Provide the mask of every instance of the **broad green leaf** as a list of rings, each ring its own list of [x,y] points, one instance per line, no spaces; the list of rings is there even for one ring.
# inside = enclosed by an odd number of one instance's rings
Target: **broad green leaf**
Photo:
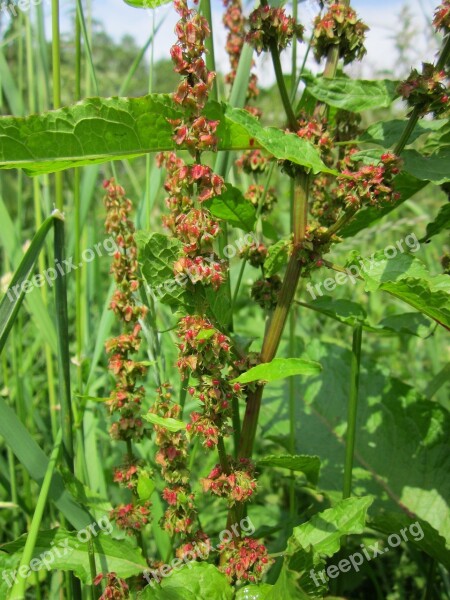
[[[295,589],[298,594],[290,597],[307,598],[322,597],[326,587],[318,576],[324,567],[323,557],[331,557],[339,551],[343,536],[362,533],[365,527],[368,509],[374,499],[368,496],[360,498],[354,497],[341,500],[333,507],[316,514],[307,522],[293,529],[293,534],[288,542],[281,574],[273,588],[266,598],[273,600],[280,597],[288,599]],[[317,586],[311,575],[312,572],[316,574]]]
[[[245,199],[241,191],[227,183],[226,190],[219,196],[214,197],[211,201],[206,204],[213,216],[223,220],[234,227],[238,227],[247,232],[253,231],[256,220],[256,211],[252,204]]]
[[[393,119],[388,121],[380,121],[372,124],[368,128],[359,138],[359,142],[365,142],[379,145],[385,148],[389,148],[395,145],[398,141],[403,133],[408,121],[404,119]],[[418,122],[408,140],[408,145],[413,143],[417,139],[424,134],[441,129],[448,120],[445,119],[431,121],[423,120]]]
[[[350,222],[339,234],[341,236],[345,238],[352,237],[364,229],[373,225],[383,217],[399,207],[405,201],[413,196],[427,185],[428,181],[422,181],[405,172],[401,172],[394,180],[394,188],[401,195],[400,199],[397,203],[388,205],[382,208],[372,207],[367,207],[360,210]]]
[[[148,238],[139,256],[140,261],[144,264],[142,270],[147,282],[153,286],[157,286],[166,282],[174,278],[173,265],[179,256],[181,249],[181,244],[176,238],[158,233],[153,233]]]
[[[149,153],[174,149],[173,129],[168,119],[183,118],[184,113],[173,101],[170,95],[152,94],[143,97],[133,98],[90,98],[71,106],[41,114],[24,117],[0,117],[0,168],[24,168],[29,175],[48,173],[79,166],[141,156]],[[220,120],[217,132],[219,150],[239,150],[255,148],[264,148],[278,159],[289,160],[317,173],[322,171],[335,173],[324,165],[317,150],[313,145],[293,134],[287,134],[275,128],[266,128],[246,111],[211,101],[205,108],[204,114],[209,118]]]
[[[220,572],[215,566],[204,562],[189,562],[186,564],[182,562],[169,574],[161,580],[161,585],[147,586],[138,596],[139,600],[231,600],[234,595],[233,588],[229,585],[225,575]]]
[[[321,365],[312,361],[298,358],[275,358],[270,362],[257,365],[233,380],[233,382],[248,383],[255,381],[264,381],[269,382],[296,375],[307,375],[316,374],[321,371]]]
[[[422,262],[411,255],[402,253],[389,260],[381,253],[374,254],[375,262],[370,270],[360,272],[366,283],[366,291],[385,291],[408,304],[446,328],[450,328],[450,278],[446,275],[431,276]]]
[[[308,480],[316,486],[320,468],[320,459],[318,456],[298,455],[269,455],[257,461],[259,466],[279,467],[288,469],[294,471],[299,471],[305,474]]]
[[[372,325],[368,319],[366,312],[360,304],[344,299],[335,299],[329,296],[322,296],[308,303],[299,302],[300,305],[330,317],[348,326],[353,327],[357,324],[361,324],[364,330],[378,335],[389,336],[405,333],[419,337],[425,338],[430,335],[432,327],[432,322],[420,313],[403,313],[396,315],[391,315],[381,321],[376,325]]]
[[[257,585],[250,585],[242,588],[237,591],[235,598],[235,600],[264,600],[272,588],[273,586],[265,583],[261,583]]]
[[[149,500],[152,495],[154,491],[156,486],[154,481],[147,474],[143,473],[139,476],[138,481],[137,490],[140,501],[145,501]]]
[[[5,294],[0,304],[0,355],[3,349],[18,312],[25,296],[26,292],[27,283],[45,241],[48,233],[52,227],[55,218],[62,218],[60,213],[56,212],[46,219],[36,233],[31,243],[13,277]],[[33,287],[30,282],[28,291]]]
[[[181,244],[176,238],[167,236],[159,233],[153,233],[145,239],[142,234],[139,238],[139,243],[141,247],[138,254],[142,267],[142,272],[148,285],[147,291],[162,303],[176,306],[180,305],[191,306],[194,299],[192,294],[187,294],[186,290],[186,286],[189,281],[188,277],[179,275],[175,277],[173,267],[175,262],[180,255],[181,248]]]
[[[93,543],[97,573],[116,572],[119,577],[128,578],[142,573],[146,568],[146,562],[142,555],[141,550],[134,547],[131,542],[125,539],[117,540],[112,538],[107,532],[110,528],[103,521],[99,520],[100,525],[105,529],[102,533],[100,526],[95,525],[95,536],[87,529],[83,529],[77,532],[71,532],[60,529],[40,532],[33,552],[33,559],[41,559],[50,555],[48,559],[48,570],[73,571],[83,583],[91,584],[92,582],[89,560],[87,539],[90,534]],[[23,535],[15,541],[2,545],[1,549],[11,554],[16,553],[23,549],[27,536]],[[46,564],[41,561],[41,568],[47,568]],[[52,546],[57,548],[58,552],[54,551],[50,552]]]
[[[269,246],[267,257],[264,263],[265,276],[270,277],[275,274],[279,272],[284,266],[287,262],[288,258],[288,252],[289,242],[286,240],[280,240],[273,245]]]
[[[413,149],[408,149],[403,152],[401,156],[404,162],[403,168],[409,173],[415,177],[423,181],[429,181],[437,185],[450,181],[450,148],[446,147],[433,154],[426,156]]]
[[[436,152],[440,150],[445,147],[450,147],[450,122],[447,118],[447,123],[441,128],[437,131],[430,134],[426,140],[423,149],[425,153],[431,153]]]
[[[144,419],[153,424],[158,426],[163,427],[169,431],[176,432],[182,430],[186,428],[186,424],[184,422],[171,418],[164,418],[149,412],[143,415]]]
[[[361,80],[339,77],[332,79],[317,77],[308,74],[302,77],[306,84],[308,92],[318,100],[331,106],[355,112],[359,112],[370,109],[386,107],[390,107],[393,101],[398,95],[396,90],[398,82],[385,79],[383,80]]]
[[[138,8],[151,9],[156,8],[168,3],[172,0],[124,0],[125,3],[133,7]]]
[[[446,546],[445,539],[428,523],[421,519],[411,518],[404,513],[399,513],[384,511],[369,520],[370,527],[387,535],[392,534],[401,535],[402,530],[407,539],[407,543],[415,545],[439,562],[443,564],[448,571],[450,568],[450,549]]]
[[[427,224],[426,231],[426,235],[419,241],[422,243],[428,240],[432,237],[442,232],[450,229],[450,203],[447,203],[441,207],[438,214],[433,222]]]
[[[428,522],[446,541],[450,548],[450,482],[448,476],[450,465],[450,414],[436,402],[424,400],[416,389],[398,380],[386,377],[386,369],[373,360],[373,356],[363,354],[360,378],[360,398],[365,399],[358,405],[357,430],[353,476],[353,492],[358,495],[371,494],[376,498],[370,512],[372,518],[381,510],[403,513],[407,511]],[[308,356],[323,365],[323,373],[306,382],[299,380],[296,397],[304,399],[296,404],[296,453],[319,454],[321,461],[319,487],[334,496],[341,487],[345,451],[346,411],[349,389],[351,352],[339,345],[311,340],[308,347]],[[266,409],[282,413],[282,398],[278,404],[274,399]],[[280,419],[277,425],[278,431],[284,431],[288,423],[287,419]],[[265,414],[264,406],[261,415]]]
[[[263,127],[259,121],[247,111],[226,106],[225,113],[225,124],[232,124],[233,128],[228,127],[222,130],[219,125],[218,134],[223,144],[234,145],[240,145],[241,149],[260,147],[265,149],[276,158],[282,160],[287,160],[311,170],[314,174],[322,172],[337,174],[335,170],[329,168],[323,163],[317,150],[312,144],[292,133],[285,133],[278,128],[270,127]],[[228,141],[225,136],[232,134]],[[211,117],[216,114],[212,112]],[[218,113],[216,118],[220,117]]]

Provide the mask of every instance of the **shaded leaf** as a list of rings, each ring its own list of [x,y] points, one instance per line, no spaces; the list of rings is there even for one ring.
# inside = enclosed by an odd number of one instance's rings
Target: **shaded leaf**
[[[373,518],[369,520],[370,527],[386,535],[395,534],[399,535],[402,529],[407,529],[405,533],[409,544],[413,544],[444,565],[448,571],[450,568],[450,549],[446,547],[445,539],[428,523],[422,519],[412,519],[405,514],[386,511],[382,511]]]
[[[163,427],[169,431],[176,432],[182,430],[186,428],[186,424],[184,422],[177,420],[173,418],[164,418],[149,412],[143,415],[143,417],[146,421],[158,426]]]
[[[175,568],[168,577],[162,578],[160,586],[147,586],[137,597],[142,600],[232,600],[234,593],[225,576],[213,565],[202,562],[190,562],[187,564],[182,563]]]
[[[49,563],[49,569],[55,569],[65,571],[73,571],[81,581],[88,584],[92,583],[88,551],[88,542],[84,541],[90,533],[87,529],[76,533],[60,529],[40,532],[33,553],[33,558],[38,559],[50,554],[53,560],[48,559]],[[114,539],[105,533],[99,533],[99,527],[96,535],[90,534],[94,549],[97,573],[115,571],[119,577],[126,578],[139,574],[146,569],[146,562],[141,553],[140,549],[135,548],[129,541],[124,539],[118,540]],[[11,554],[17,553],[23,549],[27,536],[23,535],[16,540],[3,545],[1,549]],[[53,545],[58,551],[49,552]],[[47,566],[41,562],[41,569]],[[81,542],[78,536],[81,536]]]
[[[389,260],[381,253],[375,253],[376,262],[368,272],[362,270],[361,274],[366,283],[366,291],[373,291],[381,290],[386,291],[447,328],[450,328],[450,278],[446,275],[431,276],[422,262],[417,258],[405,253],[400,254]]]
[[[372,124],[368,128],[361,136],[358,141],[380,145],[384,148],[389,148],[395,145],[401,137],[408,122],[406,119],[393,119],[388,121],[380,121]],[[414,141],[424,134],[441,129],[448,120],[445,119],[431,121],[421,120],[418,122],[408,140],[408,145],[412,144]]]
[[[450,203],[447,203],[441,207],[437,216],[435,220],[426,226],[426,235],[419,241],[422,243],[428,240],[432,237],[446,230],[450,229]]]
[[[300,455],[269,455],[257,461],[259,466],[279,467],[288,469],[294,471],[299,471],[305,474],[308,480],[315,485],[317,483],[320,467],[320,460],[318,456]]]
[[[284,266],[287,262],[288,258],[288,252],[289,242],[286,240],[279,240],[278,242],[270,246],[269,247],[267,257],[264,263],[264,269],[266,277],[270,277],[275,274],[279,272]]]
[[[361,80],[338,77],[333,79],[314,77],[309,74],[302,77],[306,84],[308,92],[318,100],[334,107],[356,112],[360,112],[364,110],[391,106],[392,102],[398,95],[396,90],[398,82],[385,79],[383,80]]]
[[[238,227],[247,232],[252,231],[256,220],[256,212],[254,206],[248,201],[244,197],[241,191],[227,183],[226,190],[219,196],[214,197],[211,201],[206,204],[212,215],[225,221],[234,227]]]

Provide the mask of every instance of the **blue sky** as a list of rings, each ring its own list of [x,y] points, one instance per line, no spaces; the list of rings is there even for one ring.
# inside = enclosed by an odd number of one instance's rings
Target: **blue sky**
[[[398,75],[397,55],[395,49],[393,37],[400,27],[399,14],[403,5],[408,4],[413,16],[413,21],[418,31],[411,58],[415,62],[432,59],[434,48],[426,32],[425,22],[425,14],[432,15],[438,0],[376,0],[353,0],[352,5],[363,19],[370,27],[366,44],[368,54],[364,61],[353,68],[359,76],[370,76],[376,70],[387,69]],[[164,22],[156,37],[155,58],[167,56],[171,45],[174,41],[173,29],[177,16],[170,4],[154,11],[138,9],[129,6],[121,0],[92,0],[93,15],[115,39],[119,39],[123,34],[128,33],[134,36],[138,43],[143,45],[152,29],[153,17],[157,24],[161,18]],[[216,44],[215,48],[218,68],[227,69],[227,57],[224,51],[225,39],[226,34],[221,23],[223,8],[221,0],[212,0]],[[303,24],[310,22],[315,12],[316,0],[307,0],[299,6]],[[272,73],[262,58],[258,62],[258,73],[263,83],[271,83]],[[64,30],[67,26],[68,3],[62,1],[62,24]],[[289,56],[285,54],[285,62],[289,65]]]

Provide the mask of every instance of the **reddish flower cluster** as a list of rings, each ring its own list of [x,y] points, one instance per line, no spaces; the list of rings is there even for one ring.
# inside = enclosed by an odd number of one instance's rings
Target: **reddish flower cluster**
[[[428,113],[432,113],[437,117],[448,110],[450,105],[450,90],[448,84],[448,79],[444,70],[438,70],[434,65],[427,63],[423,63],[422,68],[422,74],[415,69],[412,70],[408,78],[399,85],[398,90],[399,94],[407,101],[408,106],[412,109],[417,107],[420,111],[420,115],[424,115]]]
[[[242,10],[242,4],[241,0],[224,0],[224,5],[226,8],[223,18],[223,22],[225,27],[229,32],[227,36],[226,50],[230,58],[231,72],[226,75],[225,80],[231,87],[236,77],[236,73],[245,37],[245,19]],[[258,96],[259,92],[257,85],[257,76],[251,72],[248,86],[247,101]]]
[[[129,588],[125,580],[118,577],[114,571],[106,574],[101,573],[96,576],[93,582],[96,586],[101,583],[103,579],[106,579],[106,586],[104,591],[98,600],[125,600],[129,598]]]
[[[252,203],[255,208],[258,208],[261,203],[261,214],[266,214],[270,213],[273,209],[274,205],[277,201],[274,188],[270,188],[266,191],[263,185],[258,185],[250,185],[247,191],[244,195],[245,198]]]
[[[171,432],[163,426],[153,425],[156,434],[155,443],[159,448],[154,461],[161,467],[161,474],[167,485],[163,493],[163,497],[169,505],[162,519],[162,527],[172,535],[176,533],[187,535],[191,535],[196,519],[196,513],[194,503],[194,497],[189,486],[189,471],[187,467],[187,441],[184,431]],[[171,387],[168,383],[157,389],[158,397],[149,411],[165,419],[180,419],[181,406],[171,401]]]
[[[219,568],[227,577],[230,583],[254,583],[261,579],[265,571],[269,568],[273,561],[268,555],[266,547],[255,540],[250,538],[243,538],[230,541],[219,546],[219,549],[224,553],[225,557],[224,564]]]
[[[440,6],[436,9],[434,17],[433,24],[436,29],[441,31],[445,34],[450,32],[450,0],[444,0]]]
[[[321,154],[323,160],[329,165],[332,161],[331,152],[334,146],[334,141],[327,129],[328,125],[327,120],[324,118],[320,119],[309,116],[305,113],[303,113],[298,120],[298,128],[296,132],[297,136],[308,141],[317,147]]]
[[[134,492],[137,491],[138,482],[140,477],[145,476],[149,478],[153,478],[153,471],[144,465],[143,461],[139,460],[132,456],[126,456],[123,465],[115,469],[114,474],[114,482]]]
[[[116,523],[119,528],[124,530],[129,535],[133,535],[137,532],[142,530],[145,525],[149,523],[150,508],[151,504],[149,502],[145,502],[139,505],[135,505],[131,503],[127,504],[122,504],[113,509],[110,513],[109,518]]]
[[[248,459],[242,458],[235,462],[229,457],[230,472],[225,473],[220,465],[216,465],[212,470],[207,477],[201,480],[202,487],[205,492],[209,491],[213,494],[228,499],[229,506],[232,506],[239,502],[247,502],[255,492],[257,485],[254,475],[255,469],[254,464]]]
[[[111,393],[108,405],[111,413],[116,412],[120,414],[119,421],[114,423],[111,428],[111,436],[115,439],[124,440],[141,439],[144,434],[144,425],[140,415],[140,409],[144,394],[144,389],[136,384],[137,379],[145,375],[147,369],[143,364],[130,359],[129,355],[138,352],[140,344],[140,326],[137,320],[146,316],[147,308],[138,304],[134,295],[139,287],[137,249],[134,237],[134,226],[129,217],[133,205],[125,195],[125,190],[112,179],[103,183],[106,193],[104,201],[107,210],[106,231],[112,235],[118,247],[114,255],[111,271],[114,275],[117,286],[109,306],[128,331],[106,342],[106,350],[110,353],[109,368],[116,378],[116,389]]]
[[[240,255],[248,260],[248,261],[253,267],[257,268],[263,265],[268,253],[266,246],[262,243],[253,242],[241,250]]]
[[[250,174],[256,175],[266,172],[270,159],[263,154],[258,148],[257,150],[253,150],[245,151],[235,162],[236,166],[244,171],[245,173]]]
[[[190,541],[178,547],[176,551],[176,557],[182,559],[189,555],[190,559],[194,556],[206,560],[213,549],[209,538],[206,533],[199,531],[191,537]]]
[[[274,309],[278,301],[279,293],[282,286],[282,281],[278,275],[273,275],[267,278],[262,278],[254,282],[251,289],[251,296],[256,303],[262,308],[269,311]]]
[[[322,16],[317,16],[314,21],[314,30],[313,45],[315,58],[318,62],[323,58],[327,57],[329,49],[334,46],[339,45],[339,57],[344,60],[344,64],[348,64],[357,59],[361,60],[366,53],[364,43],[366,31],[369,29],[357,16],[354,10],[340,3],[333,3],[326,14]]]
[[[337,179],[337,196],[343,199],[347,208],[354,210],[358,209],[364,204],[368,204],[372,206],[381,206],[385,203],[392,203],[398,201],[400,195],[392,189],[392,180],[395,175],[399,173],[400,160],[393,153],[386,153],[381,156],[381,163],[377,165],[363,165],[358,171],[352,171],[348,169],[343,170],[341,175]]]
[[[195,412],[191,414],[191,423],[186,427],[190,436],[199,435],[203,438],[203,445],[208,448],[216,447],[220,435],[227,435],[229,431],[227,421],[231,413],[231,406],[233,398],[240,395],[240,386],[231,385],[227,378],[223,376],[222,371],[232,360],[231,344],[229,338],[214,327],[208,320],[196,315],[188,315],[180,320],[178,329],[179,345],[179,357],[177,365],[184,379],[188,375],[198,379],[198,384],[189,388],[190,394],[196,397],[202,404],[203,414]]]
[[[270,45],[275,44],[278,49],[281,50],[287,47],[293,38],[302,41],[304,29],[302,25],[296,23],[295,19],[286,15],[284,8],[273,8],[267,5],[258,7],[250,15],[250,30],[246,37],[247,42],[251,44],[256,50],[259,55],[264,51],[270,50]]]

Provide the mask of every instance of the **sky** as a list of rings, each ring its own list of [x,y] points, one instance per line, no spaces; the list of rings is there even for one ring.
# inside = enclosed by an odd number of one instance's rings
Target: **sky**
[[[412,23],[417,32],[412,45],[411,60],[416,66],[422,61],[432,61],[435,50],[426,22],[432,15],[439,0],[353,0],[351,4],[358,14],[370,27],[366,41],[367,55],[361,64],[357,64],[352,68],[355,75],[369,77],[386,70],[392,76],[403,77],[406,73],[402,72],[395,46],[394,38],[401,28],[400,14],[403,6],[408,5],[412,16]],[[119,40],[123,34],[132,34],[139,45],[144,45],[152,30],[154,18],[156,26],[161,20],[163,22],[156,36],[155,59],[169,57],[169,50],[175,39],[173,31],[177,16],[171,4],[152,10],[137,9],[128,5],[122,0],[92,0],[93,16],[115,40]],[[228,58],[224,50],[226,34],[221,22],[223,11],[222,0],[212,0],[213,22],[217,68],[223,72],[228,70]],[[267,57],[262,56],[257,62],[257,71],[261,85],[270,85],[273,81],[273,73]],[[299,6],[299,18],[304,25],[310,24],[316,12],[317,0],[304,0]],[[73,3],[62,2],[62,30],[69,28],[68,7],[72,8]],[[289,53],[284,53],[285,66],[289,68],[290,62]],[[307,65],[314,70],[315,65],[313,60]]]

